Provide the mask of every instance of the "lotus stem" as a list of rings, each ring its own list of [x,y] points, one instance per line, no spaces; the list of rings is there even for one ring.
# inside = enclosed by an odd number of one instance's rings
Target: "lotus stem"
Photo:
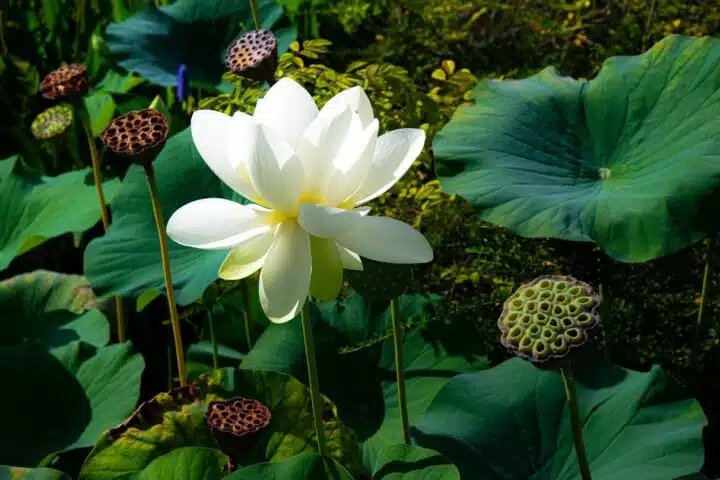
[[[260,16],[258,8],[256,2],[256,0],[249,0],[249,4],[252,12],[253,21],[255,26],[255,29],[258,30],[261,28]]]
[[[89,125],[88,117],[83,104],[79,104],[77,110],[81,118],[81,122],[84,130],[87,137],[95,185],[103,228],[105,233],[109,230],[110,220],[102,185],[102,178],[100,168],[100,164],[96,142]],[[119,344],[125,342],[126,338],[125,329],[125,317],[123,304],[121,296],[115,296],[115,304],[116,318]]]
[[[710,289],[711,277],[713,273],[713,265],[715,262],[715,258],[717,251],[718,238],[719,236],[717,232],[713,232],[709,239],[703,276],[701,295],[694,338],[690,356],[690,365],[693,365],[700,353],[702,338],[707,329],[706,321],[707,317],[707,306],[710,294]]]
[[[246,279],[241,280],[243,303],[243,314],[246,339],[248,347],[249,352],[252,348],[251,318],[250,305],[250,290]]]
[[[219,363],[218,350],[215,333],[214,326],[214,322],[212,312],[212,308],[208,308],[207,311],[208,323],[211,343],[212,349],[213,369],[219,369]]]
[[[571,365],[568,361],[560,370],[563,379],[569,411],[573,442],[577,456],[582,480],[592,480],[588,461],[582,434],[582,427],[580,421],[575,379],[572,373]]]
[[[604,286],[601,282],[598,287],[598,292],[600,299],[600,312],[601,324],[603,332],[602,339],[602,345],[604,357],[606,361],[610,362],[611,358],[610,349],[608,343],[607,324],[608,326],[608,314],[607,295]]]
[[[160,206],[157,184],[155,178],[154,171],[152,163],[147,163],[144,168],[151,199],[152,207],[158,234],[160,248],[163,273],[173,335],[180,385],[183,387],[187,385],[187,376],[184,358],[184,349],[181,334],[179,317],[175,300],[168,249],[168,242],[165,223]]]
[[[409,423],[408,416],[407,399],[405,385],[403,350],[403,344],[404,338],[403,325],[401,320],[397,298],[393,298],[390,302],[392,324],[395,356],[395,363],[397,386],[403,441],[406,445],[410,445]]]
[[[310,304],[307,298],[301,313],[301,321],[307,362],[308,376],[313,414],[314,425],[317,437],[318,453],[322,456],[327,455],[325,432],[322,417],[324,402],[320,393],[317,366],[314,340],[312,330],[312,323],[310,313]]]

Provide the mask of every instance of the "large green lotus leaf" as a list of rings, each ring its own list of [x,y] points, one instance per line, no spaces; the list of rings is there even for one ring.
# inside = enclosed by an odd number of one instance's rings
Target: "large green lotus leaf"
[[[98,296],[114,293],[129,297],[137,296],[150,289],[165,292],[158,238],[145,176],[142,167],[134,166],[129,169],[113,205],[113,221],[107,234],[90,242],[85,252],[84,264],[86,275]],[[206,165],[195,148],[189,128],[170,139],[154,163],[162,211],[166,220],[180,207],[194,200],[211,197],[231,198],[231,193]],[[202,250],[182,246],[170,240],[169,251],[177,303],[184,305],[191,303],[201,296],[206,287],[216,279],[219,267],[227,254],[227,250]]]
[[[85,231],[94,225],[100,217],[96,194],[90,168],[67,173],[54,177],[45,177],[28,171],[20,164],[17,155],[0,161],[0,209],[3,213],[0,219],[0,270],[4,270],[15,257],[39,245],[48,239],[65,233]],[[120,185],[118,179],[104,182],[104,192],[108,201],[113,198]]]
[[[109,324],[104,315],[97,309],[90,309],[94,303],[94,296],[86,279],[78,275],[69,275],[43,270],[38,270],[31,273],[22,274],[0,282],[0,311],[4,312],[0,319],[0,325],[3,333],[0,339],[0,347],[13,345],[34,339],[50,348],[61,347],[71,342],[80,340],[97,347],[105,346],[109,340]]]
[[[694,39],[676,35],[666,38],[642,55],[609,58],[596,78],[587,81],[558,76],[551,67],[525,80],[484,81],[474,89],[475,105],[460,108],[436,138],[433,145],[443,189],[462,196],[478,208],[482,219],[505,226],[523,236],[596,242],[607,254],[620,261],[641,262],[677,251],[702,238],[712,223],[706,220],[710,193],[720,185],[720,40],[705,37]]]
[[[543,371],[516,357],[488,371],[455,376],[438,394],[412,435],[419,444],[437,450],[457,465],[463,475],[484,480],[577,480],[580,476],[573,445],[563,382],[558,371]],[[695,401],[689,398],[659,366],[646,373],[627,370],[599,361],[585,360],[574,365],[578,384],[577,392],[584,439],[593,479],[598,480],[632,479],[637,480],[671,479],[699,470],[703,461],[702,429],[706,421]]]
[[[341,465],[331,458],[323,459],[320,455],[304,453],[279,462],[257,464],[242,468],[227,477],[228,480],[272,480],[295,479],[324,480],[353,480],[353,476]]]
[[[30,468],[6,466],[0,465],[0,480],[70,480],[70,477],[62,472],[48,468]]]
[[[162,86],[176,86],[178,66],[186,64],[191,79],[214,84],[219,83],[226,68],[223,61],[225,51],[239,34],[253,27],[251,10],[248,1],[224,0],[179,0],[170,5],[157,8],[150,5],[122,23],[108,25],[107,31],[108,47],[122,67]],[[272,0],[258,0],[263,29],[270,29],[282,15],[282,8]],[[281,54],[285,49],[278,48]]]
[[[227,462],[227,458],[221,451],[208,448],[188,447],[183,447],[173,451],[154,460],[136,476],[137,480],[215,480],[222,477],[222,467]]]
[[[64,349],[63,355],[52,355],[44,345],[32,341],[9,347],[0,347],[0,377],[6,385],[11,385],[13,394],[0,395],[0,463],[27,466],[33,466],[50,454],[93,445],[98,437],[108,428],[121,422],[133,410],[138,398],[144,362],[140,354],[133,354],[131,343],[126,343],[95,349],[80,342],[74,342]]]
[[[224,368],[203,376],[192,386],[173,390],[159,395],[139,407],[135,414],[120,426],[105,433],[97,443],[82,469],[80,478],[84,480],[108,480],[141,471],[155,459],[177,448],[186,446],[218,448],[204,419],[206,404],[210,401],[241,396],[257,400],[268,406],[272,414],[270,425],[262,430],[253,449],[241,453],[240,464],[250,464],[268,461],[279,461],[303,452],[316,453],[309,389],[293,378],[277,372],[242,370]],[[330,454],[353,472],[362,470],[356,436],[334,414],[335,406],[328,402],[325,423]]]
[[[460,480],[460,474],[456,467],[450,463],[447,459],[435,451],[415,446],[398,444],[387,446],[379,452],[371,473],[374,480]]]
[[[390,314],[386,303],[370,302],[358,295],[352,295],[343,301],[314,305],[313,312],[321,391],[338,404],[339,417],[356,432],[361,443],[364,463],[369,470],[377,461],[377,457],[389,444],[402,443],[400,416],[394,362],[394,349],[392,339],[379,334],[390,324]],[[404,343],[404,352],[409,418],[411,424],[420,420],[435,395],[454,375],[487,367],[486,358],[470,359],[448,354],[444,348],[425,339],[421,330],[413,330],[407,336]],[[303,340],[300,322],[270,325],[242,361],[241,368],[263,369],[285,372],[305,381],[306,373]],[[436,298],[420,295],[406,295],[399,298],[399,308],[403,319],[425,316],[426,307],[435,302]],[[368,337],[375,343],[345,354],[337,354],[342,347]]]

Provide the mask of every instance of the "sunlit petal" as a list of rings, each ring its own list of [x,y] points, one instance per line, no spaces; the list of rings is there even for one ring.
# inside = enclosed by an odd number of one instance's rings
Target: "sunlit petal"
[[[410,129],[406,128],[392,131],[378,137],[371,166],[368,174],[359,190],[353,196],[356,204],[361,204],[369,201],[381,195],[391,188],[407,171],[423,149],[425,138],[425,132],[420,129]]]
[[[254,153],[251,157],[248,166],[248,172],[252,184],[262,198],[266,200],[275,210],[285,213],[295,212],[298,200],[303,190],[305,173],[298,157],[293,153],[281,139],[272,138],[275,134],[256,124]]]
[[[210,110],[198,110],[191,116],[191,133],[194,144],[200,155],[213,172],[226,184],[242,196],[258,203],[263,203],[249,181],[247,174],[242,171],[236,171],[233,167],[233,158],[240,158],[231,152],[236,147],[237,139],[241,138],[245,142],[253,144],[254,131],[245,129],[238,130],[239,122],[235,122],[234,119],[222,113]]]
[[[340,245],[337,245],[338,249],[340,253],[342,264],[344,269],[360,271],[364,270],[360,255]]]
[[[328,205],[336,206],[342,203],[354,194],[362,186],[371,166],[376,144],[379,125],[378,120],[374,118],[363,132],[355,136],[352,141],[345,142],[350,148],[343,148],[341,154],[337,156],[333,166],[331,177],[325,190],[325,199]]]
[[[299,223],[307,232],[316,237],[325,238],[333,238],[350,232],[355,229],[363,217],[370,211],[362,207],[352,210],[348,210],[309,203],[305,203],[300,206],[298,220]]]
[[[282,323],[290,320],[299,314],[308,296],[311,273],[311,253],[309,236],[295,221],[287,221],[280,224],[276,235],[276,239],[266,257],[260,273],[259,295],[262,308],[265,313],[273,322]]]
[[[232,247],[248,239],[263,234],[272,228],[272,212],[253,205],[243,205],[229,200],[217,198],[209,198],[192,202],[185,205],[173,213],[167,224],[167,233],[172,240],[182,245],[204,249],[224,249]]]
[[[250,276],[262,267],[265,257],[274,242],[276,227],[266,232],[243,242],[232,249],[227,256],[219,270],[218,276],[223,279],[228,280],[239,280]]]
[[[367,127],[374,118],[371,103],[364,91],[360,86],[356,86],[349,89],[344,90],[333,97],[324,105],[321,111],[340,110],[346,105],[350,106],[353,111],[357,113],[361,122],[363,128]]]
[[[342,287],[343,275],[342,271],[343,267],[340,252],[335,242],[329,240],[313,237],[311,237],[311,248],[312,270],[309,290],[311,295],[321,301],[331,301],[336,298]]]
[[[318,113],[317,107],[311,95],[299,84],[289,78],[285,77],[274,84],[262,98],[257,101],[254,118],[282,135],[290,147],[295,148],[301,135]]]
[[[331,172],[333,161],[339,153],[349,135],[354,113],[348,106],[332,115],[318,115],[303,134],[298,143],[297,152],[305,170],[306,176],[306,182],[304,190],[306,194],[313,194],[320,202]],[[359,127],[359,119],[356,126]]]
[[[401,264],[424,263],[432,261],[433,257],[432,247],[421,233],[404,223],[388,217],[375,217],[369,216],[362,219],[353,231],[335,238],[338,244],[349,249],[366,258],[380,262]]]

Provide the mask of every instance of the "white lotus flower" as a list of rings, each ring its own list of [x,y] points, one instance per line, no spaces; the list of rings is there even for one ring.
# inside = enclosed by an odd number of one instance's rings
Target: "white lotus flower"
[[[398,129],[378,137],[378,125],[368,98],[360,87],[348,89],[335,96],[319,111],[311,95],[296,82],[283,77],[258,101],[254,116],[238,113],[231,117],[215,111],[199,110],[191,118],[191,131],[194,143],[205,162],[222,181],[255,204],[243,205],[226,199],[208,198],[187,204],[173,214],[167,225],[168,236],[179,244],[204,249],[231,249],[219,272],[221,279],[240,280],[261,269],[259,291],[262,309],[275,322],[287,322],[299,313],[309,294],[325,302],[336,297],[342,286],[342,268],[362,270],[360,256],[386,263],[422,263],[432,261],[433,251],[426,239],[409,225],[390,218],[368,216],[370,208],[361,205],[383,194],[404,175],[423,148],[426,133],[419,129]]]

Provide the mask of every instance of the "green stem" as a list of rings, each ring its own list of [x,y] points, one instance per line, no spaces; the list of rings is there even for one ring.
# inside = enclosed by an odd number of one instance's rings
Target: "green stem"
[[[308,372],[308,376],[313,414],[314,425],[317,437],[318,451],[320,455],[326,455],[327,451],[326,445],[325,432],[322,417],[324,402],[320,393],[317,368],[315,347],[312,329],[312,323],[310,313],[310,304],[307,298],[301,313],[301,319],[307,363]]]
[[[252,350],[251,322],[250,301],[249,296],[250,294],[248,284],[246,279],[241,280],[242,284],[243,312],[244,324],[247,344],[248,346],[248,351]]]
[[[249,4],[252,12],[253,22],[254,20],[255,29],[259,29],[261,28],[260,17],[259,11],[256,2],[256,0],[249,0]]]
[[[403,351],[403,325],[401,321],[398,303],[396,298],[392,298],[390,302],[395,356],[395,365],[397,382],[398,400],[400,411],[403,441],[406,445],[410,445],[410,440],[407,401],[405,386]]]
[[[216,341],[213,318],[212,313],[212,308],[207,308],[208,323],[212,348],[213,367],[215,370],[219,369],[219,364],[218,349]]]
[[[3,25],[4,25],[3,20],[3,11],[4,10],[0,9],[0,52],[3,56],[7,56],[8,54],[8,48],[5,39]]]
[[[582,480],[591,480],[590,470],[582,435],[582,431],[577,400],[576,386],[569,361],[565,366],[561,367],[560,370],[564,383],[569,410],[572,434],[573,441],[578,460]]]
[[[106,233],[109,228],[110,224],[109,214],[103,190],[100,164],[97,147],[94,136],[92,134],[88,119],[88,115],[85,109],[84,104],[80,104],[76,110],[80,115],[83,128],[87,137],[95,185],[103,228]],[[115,296],[115,304],[118,339],[119,343],[125,342],[126,338],[125,317],[122,299],[120,296]]]
[[[706,255],[706,259],[703,276],[701,295],[694,338],[690,356],[690,365],[693,365],[699,356],[702,343],[702,338],[707,329],[706,321],[707,317],[707,306],[710,294],[710,289],[711,277],[713,273],[713,267],[717,250],[719,234],[715,232],[710,235]]]
[[[600,316],[603,333],[602,338],[602,343],[603,353],[606,361],[610,362],[611,360],[610,349],[608,343],[608,332],[607,328],[608,324],[608,313],[607,296],[605,291],[604,284],[600,283],[598,289],[600,300]]]
[[[162,266],[170,315],[180,384],[183,387],[187,385],[187,376],[184,358],[184,349],[181,334],[179,317],[175,300],[168,249],[168,243],[165,223],[160,206],[157,184],[155,179],[153,165],[150,163],[145,166],[145,172],[151,199],[152,205],[160,246]]]

